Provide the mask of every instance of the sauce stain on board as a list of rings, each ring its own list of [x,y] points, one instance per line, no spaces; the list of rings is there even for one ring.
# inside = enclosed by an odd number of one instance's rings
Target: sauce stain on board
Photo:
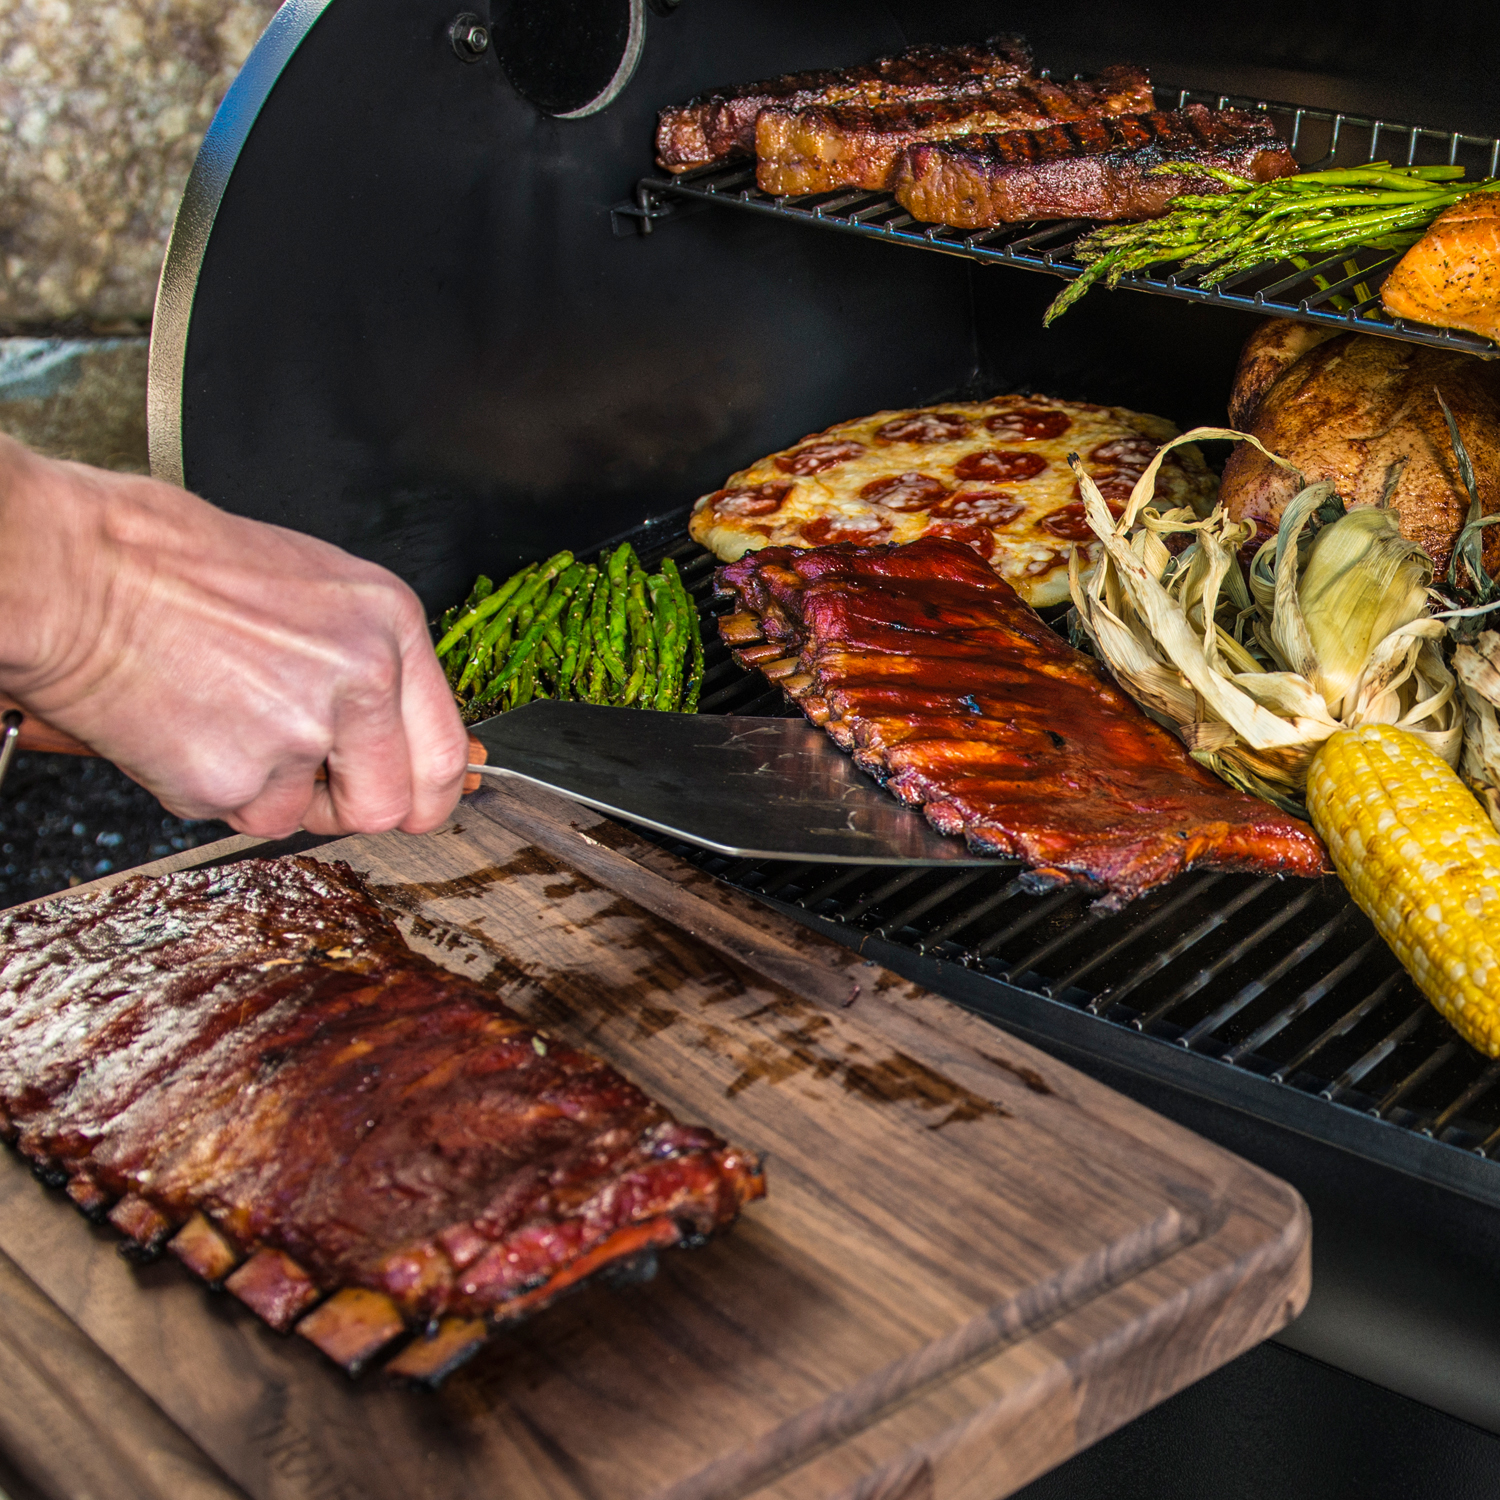
[[[840,1025],[816,1003],[751,970],[697,936],[600,887],[594,880],[533,846],[524,846],[507,860],[450,880],[377,886],[377,893],[410,914],[414,938],[446,954],[472,944],[482,950],[491,965],[481,982],[534,1023],[568,1027],[588,1043],[614,1020],[630,1024],[632,1040],[641,1041],[687,1022],[691,1046],[718,1056],[734,1070],[724,1094],[733,1099],[759,1083],[776,1089],[792,1081],[831,1082],[846,1093],[877,1106],[904,1105],[940,1117],[925,1124],[932,1131],[977,1120],[1012,1118],[1010,1111],[899,1050],[875,1059],[864,1057],[859,1044],[840,1040]],[[605,983],[582,966],[555,966],[522,957],[475,923],[448,923],[430,909],[437,902],[472,899],[505,882],[528,877],[549,877],[538,893],[551,905],[529,913],[542,928],[577,933],[615,925],[611,949],[640,956],[629,985]],[[702,1013],[740,1005],[755,997],[767,997],[727,1024]],[[1035,1091],[1048,1091],[1040,1076],[991,1058]],[[559,909],[572,898],[598,892],[601,898],[584,911]],[[697,1015],[664,1002],[684,990],[696,1004]],[[636,841],[630,831],[605,825],[625,843]]]

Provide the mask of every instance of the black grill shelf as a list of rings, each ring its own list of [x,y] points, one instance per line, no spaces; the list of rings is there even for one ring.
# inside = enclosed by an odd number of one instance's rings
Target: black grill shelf
[[[1100,913],[1085,894],[1069,888],[1038,894],[1024,888],[1019,864],[997,860],[994,869],[915,869],[726,858],[664,836],[644,834],[676,856],[857,948],[898,950],[909,958],[902,968],[940,992],[954,992],[940,977],[956,967],[996,998],[981,1010],[1003,1014],[1005,995],[1018,992],[1208,1064],[1217,1077],[1252,1077],[1278,1094],[1298,1096],[1328,1121],[1349,1111],[1461,1154],[1469,1164],[1459,1175],[1499,1201],[1500,1066],[1475,1051],[1432,1009],[1335,877],[1310,881],[1193,871],[1141,897],[1118,913]],[[728,606],[713,595],[713,559],[683,535],[681,512],[629,534],[647,567],[672,555],[699,609],[710,685],[702,711],[798,717],[799,711],[759,676],[738,668],[718,638],[713,619]]]
[[[845,190],[795,197],[773,197],[757,189],[753,164],[740,162],[674,176],[642,178],[631,211],[644,229],[670,214],[675,200],[724,205],[798,223],[876,238],[887,242],[1075,279],[1085,269],[1073,256],[1073,245],[1096,225],[1083,220],[1022,224],[972,232],[914,221],[887,192]],[[1233,275],[1214,287],[1203,287],[1190,268],[1163,266],[1124,277],[1120,285],[1137,291],[1384,336],[1488,358],[1500,356],[1500,346],[1480,335],[1433,327],[1388,315],[1380,305],[1379,287],[1401,254],[1369,250],[1337,253],[1302,270],[1288,262],[1274,262]],[[1303,169],[1356,166],[1382,159],[1401,165],[1464,164],[1471,180],[1500,174],[1500,140],[1241,96],[1157,86],[1157,107],[1175,109],[1194,102],[1217,108],[1236,107],[1269,113]],[[1351,260],[1359,267],[1356,276],[1345,270]]]

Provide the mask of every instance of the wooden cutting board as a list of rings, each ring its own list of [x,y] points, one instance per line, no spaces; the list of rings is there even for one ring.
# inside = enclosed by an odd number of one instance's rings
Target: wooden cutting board
[[[172,1262],[134,1268],[58,1194],[45,1191],[11,1152],[0,1157],[0,1450],[42,1495],[122,1500],[247,1495],[259,1500],[648,1500],[996,1500],[1280,1328],[1305,1302],[1309,1273],[1309,1216],[1291,1188],[921,989],[802,929],[578,806],[526,789],[481,791],[436,835],[354,837],[316,850],[369,873],[419,945],[555,1035],[598,1051],[679,1114],[767,1154],[769,1195],[705,1250],[664,1253],[654,1281],[622,1288],[593,1287],[496,1339],[435,1394],[345,1377],[301,1338],[274,1335],[231,1298],[209,1292]],[[240,838],[162,864],[205,862],[254,846]]]

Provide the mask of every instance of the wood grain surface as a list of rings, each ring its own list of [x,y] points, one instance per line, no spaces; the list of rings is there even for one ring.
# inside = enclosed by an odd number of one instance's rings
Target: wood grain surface
[[[352,1384],[302,1339],[275,1336],[234,1300],[211,1294],[173,1263],[137,1268],[8,1153],[0,1161],[0,1248],[32,1285],[19,1292],[0,1273],[0,1370],[13,1352],[12,1299],[59,1307],[82,1354],[130,1388],[139,1407],[102,1400],[84,1378],[56,1377],[100,1431],[143,1432],[141,1409],[175,1429],[199,1489],[143,1476],[121,1495],[247,1494],[261,1500],[460,1496],[536,1500],[813,1500],[995,1500],[1276,1330],[1302,1307],[1308,1284],[1308,1215],[1292,1189],[986,1024],[681,864],[602,816],[529,788],[480,791],[439,834],[347,839],[316,850],[367,872],[420,948],[487,985],[535,1025],[605,1056],[679,1115],[767,1153],[769,1196],[705,1250],[666,1253],[649,1284],[590,1288],[496,1339],[433,1395],[370,1378]],[[44,1484],[33,1456],[26,1472],[45,1494],[82,1494],[62,1459]],[[244,840],[192,852],[203,862],[247,850]]]

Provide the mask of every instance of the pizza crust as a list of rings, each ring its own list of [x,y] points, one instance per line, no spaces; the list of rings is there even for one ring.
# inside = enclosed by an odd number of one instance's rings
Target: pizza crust
[[[1076,453],[1111,505],[1120,509],[1159,445],[1179,433],[1163,418],[1118,408],[1010,394],[987,401],[883,412],[830,427],[731,476],[724,487],[697,500],[690,522],[691,536],[725,563],[766,545],[809,547],[839,542],[906,544],[926,535],[950,535],[969,544],[1035,608],[1061,603],[1068,598],[1067,563],[1073,545],[1084,548],[1088,576],[1101,549],[1088,528],[1067,455]],[[1188,507],[1205,516],[1213,505],[1218,483],[1195,446],[1186,444],[1169,455],[1157,476],[1156,497],[1160,508]]]

